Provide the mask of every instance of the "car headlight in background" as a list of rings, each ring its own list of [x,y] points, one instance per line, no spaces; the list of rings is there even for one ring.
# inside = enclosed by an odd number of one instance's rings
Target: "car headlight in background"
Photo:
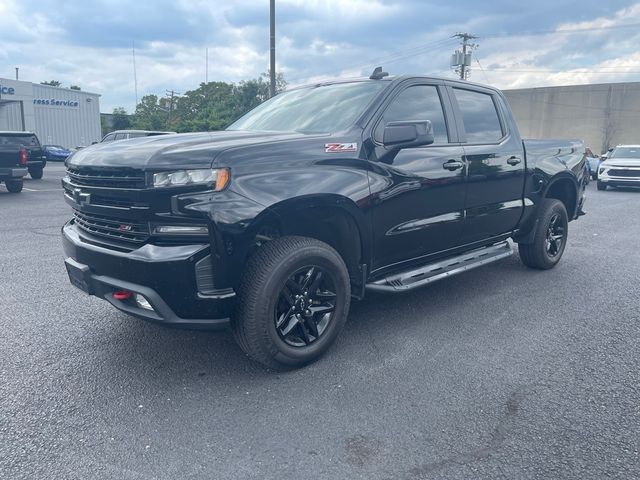
[[[155,173],[153,176],[153,186],[157,188],[160,187],[170,187],[191,185],[204,184],[214,184],[216,191],[222,190],[227,184],[230,177],[228,169],[194,169],[190,170],[180,170]]]

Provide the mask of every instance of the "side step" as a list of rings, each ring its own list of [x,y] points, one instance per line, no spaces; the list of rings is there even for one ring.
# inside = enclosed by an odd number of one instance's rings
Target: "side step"
[[[367,290],[390,292],[404,291],[419,287],[453,275],[461,273],[502,259],[511,256],[513,252],[510,242],[506,241],[497,244],[468,252],[464,254],[419,267],[415,269],[397,274],[391,275],[366,285]]]

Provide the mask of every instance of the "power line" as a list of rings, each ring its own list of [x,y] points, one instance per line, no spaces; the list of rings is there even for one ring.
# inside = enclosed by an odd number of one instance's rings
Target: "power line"
[[[477,63],[487,82],[487,83],[491,83],[489,81],[489,79],[477,56],[474,52],[473,56]]]
[[[358,65],[353,66],[352,68],[357,69],[368,67],[375,65],[393,63],[404,59],[423,54],[443,46],[453,41],[453,38],[446,38],[413,47],[393,52],[384,57],[379,57]]]

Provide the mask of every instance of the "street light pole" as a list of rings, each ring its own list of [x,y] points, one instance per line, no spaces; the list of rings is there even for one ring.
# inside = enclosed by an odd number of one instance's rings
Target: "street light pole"
[[[276,64],[275,57],[276,53],[275,40],[275,0],[270,0],[270,68],[269,72],[270,76],[270,97],[275,96],[276,92]]]

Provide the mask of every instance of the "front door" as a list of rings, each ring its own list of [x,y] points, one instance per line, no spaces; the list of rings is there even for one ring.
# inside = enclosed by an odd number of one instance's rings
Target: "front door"
[[[371,271],[413,260],[460,245],[464,215],[465,179],[465,167],[462,147],[452,142],[457,139],[454,124],[450,119],[451,108],[447,94],[442,86],[429,84],[409,84],[390,99],[372,130],[372,139],[375,145],[371,154],[370,186],[374,204],[373,209],[374,261]],[[435,141],[432,145],[395,151],[381,145],[385,124],[396,121],[420,121],[429,120],[432,124]]]

